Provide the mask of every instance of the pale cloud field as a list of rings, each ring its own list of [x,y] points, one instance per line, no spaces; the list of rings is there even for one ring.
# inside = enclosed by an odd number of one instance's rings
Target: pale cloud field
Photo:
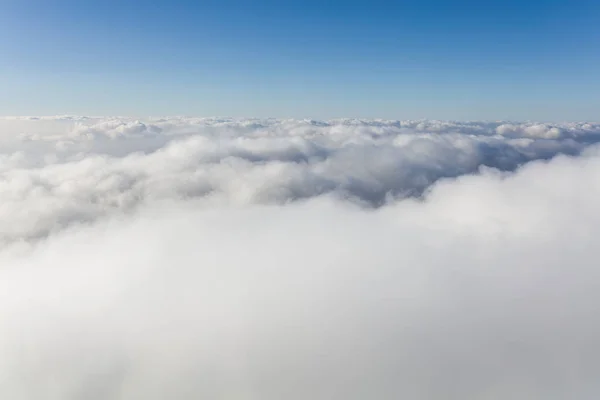
[[[600,245],[600,123],[545,123],[352,120],[313,121],[265,119],[185,118],[17,117],[0,120],[0,398],[17,400],[176,399],[328,400],[335,399],[597,399],[600,395]]]

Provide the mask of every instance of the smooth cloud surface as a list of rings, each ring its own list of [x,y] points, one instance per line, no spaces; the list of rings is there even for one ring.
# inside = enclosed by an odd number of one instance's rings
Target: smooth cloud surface
[[[295,121],[168,118],[145,121],[64,117],[60,118],[1,120],[0,190],[2,223],[0,261],[0,397],[14,399],[166,399],[226,398],[239,399],[468,399],[597,399],[600,393],[596,378],[600,375],[600,250],[596,244],[600,231],[600,172],[599,125],[581,123],[564,125],[417,121]]]

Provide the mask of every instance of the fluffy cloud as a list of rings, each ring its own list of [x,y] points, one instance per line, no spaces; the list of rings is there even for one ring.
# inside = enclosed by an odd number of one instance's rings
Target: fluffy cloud
[[[1,197],[2,245],[0,256],[0,398],[33,399],[223,398],[250,399],[412,398],[417,399],[596,399],[600,393],[596,381],[600,371],[600,274],[596,238],[600,233],[600,149],[595,144],[600,126],[585,124],[551,125],[494,123],[460,123],[425,121],[299,121],[204,119],[162,119],[146,120],[64,118],[3,120]]]
[[[420,195],[436,181],[477,172],[481,167],[492,167],[508,172],[532,160],[547,159],[559,154],[577,154],[600,138],[600,125],[581,124],[549,125],[510,125],[503,123],[465,123],[426,121],[385,121],[341,120],[337,121],[253,120],[171,118],[140,121],[118,118],[57,117],[53,119],[0,119],[0,197],[0,216],[5,222],[0,230],[0,244],[42,238],[73,223],[94,221],[99,217],[130,211],[147,202],[194,198],[210,204],[278,204],[330,194],[365,205],[378,207],[394,199]]]

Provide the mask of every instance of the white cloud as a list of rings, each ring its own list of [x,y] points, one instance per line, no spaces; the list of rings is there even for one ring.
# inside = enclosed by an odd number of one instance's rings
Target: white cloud
[[[557,128],[562,134],[551,139],[534,123],[510,131],[499,128],[506,123],[460,123],[421,121],[314,121],[163,119],[144,121],[71,118],[67,120],[1,120],[0,215],[3,219],[0,282],[0,398],[25,399],[233,398],[238,399],[401,399],[597,399],[600,339],[600,271],[597,267],[600,251],[594,242],[600,233],[600,149],[595,144],[600,127],[590,124],[548,125],[544,132]],[[578,155],[543,161],[559,153]],[[427,189],[424,199],[409,197]],[[525,163],[515,174],[483,166],[509,171]]]
[[[341,120],[327,122],[286,120],[248,120],[176,118],[141,121],[118,118],[92,118],[58,117],[54,119],[0,119],[0,197],[0,217],[6,222],[0,231],[0,243],[9,243],[25,238],[39,238],[78,221],[92,221],[115,212],[129,211],[148,201],[188,198],[200,198],[209,203],[246,204],[279,204],[326,194],[333,194],[377,207],[389,199],[417,195],[439,179],[477,172],[482,165],[511,171],[528,161],[549,158],[559,153],[576,154],[600,138],[600,125],[570,124],[555,126],[534,124],[512,125],[497,123],[418,121],[385,121]],[[561,135],[549,135],[554,130],[559,130]]]

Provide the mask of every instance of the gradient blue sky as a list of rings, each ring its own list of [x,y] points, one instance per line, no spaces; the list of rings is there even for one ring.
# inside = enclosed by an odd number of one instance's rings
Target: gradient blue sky
[[[259,116],[328,118],[339,117],[548,120],[600,120],[600,0],[499,0],[318,1],[232,0],[182,1],[0,0],[0,115],[48,115],[52,114],[135,115]]]

